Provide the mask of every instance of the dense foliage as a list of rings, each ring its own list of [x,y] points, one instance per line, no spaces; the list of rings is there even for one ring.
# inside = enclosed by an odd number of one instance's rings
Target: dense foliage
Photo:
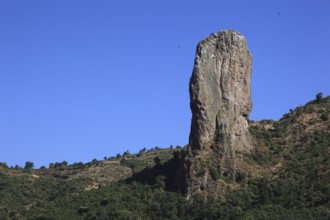
[[[27,162],[25,168],[9,168],[6,163],[0,163],[0,219],[37,219],[41,220],[62,219],[182,219],[312,219],[330,219],[330,122],[328,117],[330,113],[329,98],[319,98],[287,114],[277,122],[267,122],[251,126],[251,133],[259,145],[246,159],[268,171],[269,175],[257,176],[245,175],[241,184],[218,198],[202,198],[196,197],[188,202],[183,194],[177,193],[173,184],[175,177],[174,172],[184,158],[185,148],[170,149],[166,150],[156,149],[149,151],[143,149],[136,155],[125,153],[116,157],[107,158],[103,161],[94,160],[88,164],[76,163],[69,166],[66,161],[50,164],[50,168],[33,169],[33,162]],[[99,179],[92,176],[96,169],[107,163],[121,172],[126,169],[132,170],[129,178],[109,182],[103,181],[102,172]],[[215,172],[211,175],[215,180],[222,181]],[[74,175],[86,172],[87,174],[78,178]]]

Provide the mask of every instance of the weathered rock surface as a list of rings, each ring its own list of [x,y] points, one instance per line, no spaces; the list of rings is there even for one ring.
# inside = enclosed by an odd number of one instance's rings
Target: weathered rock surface
[[[235,181],[236,170],[235,166],[236,162],[235,154],[238,152],[247,152],[251,149],[250,136],[248,130],[248,123],[247,118],[252,108],[252,104],[250,94],[250,84],[252,61],[252,57],[248,49],[245,38],[240,33],[230,30],[226,30],[211,35],[198,44],[196,54],[193,72],[190,81],[190,103],[192,114],[191,131],[189,139],[189,152],[187,164],[187,188],[188,197],[195,194],[201,193],[205,196],[214,193],[217,188],[218,177],[222,176]]]

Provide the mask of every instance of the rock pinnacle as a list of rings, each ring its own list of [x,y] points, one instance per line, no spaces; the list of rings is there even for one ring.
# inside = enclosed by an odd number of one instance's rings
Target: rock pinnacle
[[[217,180],[221,177],[235,181],[236,169],[236,153],[241,152],[249,152],[251,148],[250,137],[248,129],[248,117],[252,107],[250,91],[250,83],[252,64],[252,57],[248,49],[244,36],[235,31],[229,30],[225,30],[211,35],[199,43],[197,47],[193,71],[190,81],[189,92],[190,90],[190,105],[192,113],[191,130],[189,140],[189,151],[187,161],[187,188],[188,197],[197,193],[201,193],[205,196],[217,189]]]

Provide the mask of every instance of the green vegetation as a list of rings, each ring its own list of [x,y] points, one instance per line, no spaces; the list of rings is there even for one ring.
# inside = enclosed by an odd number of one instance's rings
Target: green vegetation
[[[0,162],[0,167],[5,168],[9,168],[7,164],[8,163],[2,162]]]
[[[33,169],[34,165],[34,163],[29,161],[28,160],[25,164],[24,170],[27,171],[31,171]]]
[[[317,99],[284,115],[279,121],[264,121],[251,123],[251,132],[255,145],[255,150],[244,158],[268,175],[253,175],[241,171],[236,173],[236,183],[226,182],[211,161],[206,161],[200,171],[201,176],[208,171],[213,179],[234,186],[226,188],[224,194],[216,198],[202,198],[197,196],[188,202],[183,194],[178,192],[180,184],[177,175],[182,167],[186,152],[186,148],[174,147],[167,149],[154,148],[149,150],[145,148],[141,149],[138,154],[132,154],[127,151],[114,157],[105,157],[103,161],[95,159],[85,164],[80,162],[69,165],[66,161],[49,164],[49,168],[33,169],[33,162],[28,161],[23,169],[17,166],[9,168],[5,162],[0,162],[0,219],[35,219],[39,220],[64,219],[171,219],[248,219],[253,220],[262,219],[330,219],[330,128],[329,124],[330,104],[330,97]]]
[[[221,178],[221,176],[216,168],[212,166],[209,167],[210,174],[213,180],[217,180]]]
[[[322,94],[321,92],[316,95],[316,100],[319,100],[317,101],[322,100],[323,96],[323,92]]]

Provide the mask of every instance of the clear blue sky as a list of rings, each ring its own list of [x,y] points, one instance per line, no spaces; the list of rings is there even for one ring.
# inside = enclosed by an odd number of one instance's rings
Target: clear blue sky
[[[0,161],[23,166],[26,161],[33,161],[37,167],[54,162],[86,162],[126,151],[135,152],[144,147],[165,147],[188,144],[191,114],[189,106],[188,84],[192,71],[196,44],[211,33],[226,29],[234,29],[242,33],[247,39],[248,45],[253,56],[252,89],[253,110],[250,116],[252,120],[269,119],[278,119],[291,108],[301,105],[314,98],[316,93],[323,92],[324,96],[330,95],[330,0],[264,1],[180,0],[120,1],[98,0],[93,1],[81,0],[0,0]]]

